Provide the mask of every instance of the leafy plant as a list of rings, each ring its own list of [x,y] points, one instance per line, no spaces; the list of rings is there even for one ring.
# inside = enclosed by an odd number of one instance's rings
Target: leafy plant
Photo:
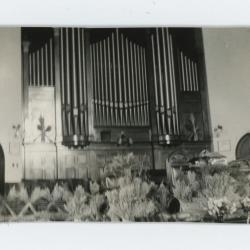
[[[48,188],[42,189],[39,187],[35,187],[31,194],[30,200],[32,204],[39,200],[39,199],[43,198],[47,200],[51,199],[50,198],[50,192]]]
[[[217,198],[219,199],[213,198],[209,198],[208,203],[208,212],[211,216],[215,217],[217,222],[222,222],[225,216],[232,214],[236,211],[236,205],[235,203],[230,201],[225,197],[221,198]]]
[[[168,206],[169,202],[172,197],[172,195],[168,187],[162,183],[158,186],[154,184],[151,183],[151,188],[147,196],[149,198],[153,201],[157,208],[159,212],[165,212],[168,210]]]
[[[98,221],[102,220],[105,216],[103,211],[102,210],[104,202],[105,204],[105,199],[104,195],[100,194],[99,195],[99,190],[97,193],[97,185],[99,184],[93,183],[92,184],[92,194],[87,193],[82,186],[79,185],[76,189],[73,196],[69,199],[67,201],[65,205],[64,206],[65,210],[68,212],[69,218],[73,219],[75,221]]]
[[[177,180],[173,189],[174,196],[180,200],[188,202],[191,202],[192,200],[192,191],[191,186],[186,184],[184,180]]]
[[[152,200],[148,199],[147,196],[152,186],[146,182],[144,182],[139,178],[135,178],[127,184],[121,186],[117,189],[112,190],[105,193],[107,197],[109,204],[109,208],[108,215],[111,220],[126,221],[134,221],[137,219],[145,219],[151,217],[156,212],[156,208]]]
[[[76,189],[73,196],[67,202],[64,206],[65,209],[68,213],[70,218],[74,220],[75,221],[88,220],[91,216],[91,210],[88,204],[88,202],[89,194],[85,192],[85,191],[82,186],[78,185]]]
[[[226,197],[230,199],[231,200],[239,200],[239,196],[236,191],[237,187],[237,183],[234,178],[233,178],[227,173],[223,172],[220,174],[216,174],[212,176],[211,175],[207,175],[202,178],[202,183],[201,181],[202,188],[200,194],[204,197],[208,199],[211,198],[221,198]]]
[[[56,183],[56,185],[55,185],[53,190],[51,194],[51,199],[49,199],[55,202],[60,201],[65,201],[65,202],[69,200],[72,196],[72,194],[65,186],[61,186]]]
[[[26,188],[25,188],[23,184],[21,184],[18,189],[16,185],[15,185],[11,188],[7,196],[7,201],[13,201],[18,200],[24,202],[24,203],[28,201],[29,199],[28,193]]]
[[[198,195],[200,188],[200,184],[197,180],[196,178],[196,174],[194,172],[188,171],[187,174],[180,174],[174,185],[173,190],[174,196],[180,200],[186,202],[190,202],[194,199],[192,198],[195,197]]]

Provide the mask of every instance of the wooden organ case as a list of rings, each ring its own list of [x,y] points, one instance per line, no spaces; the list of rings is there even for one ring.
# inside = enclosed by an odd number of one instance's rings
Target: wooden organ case
[[[23,98],[25,135],[24,136],[24,179],[53,179],[98,177],[103,166],[113,155],[120,153],[133,152],[142,164],[149,168],[165,168],[165,162],[171,152],[178,151],[188,152],[193,156],[203,149],[210,147],[210,127],[207,100],[207,90],[201,32],[199,29],[173,29],[167,28],[119,29],[50,28],[46,29],[24,28],[22,32],[23,50]]]

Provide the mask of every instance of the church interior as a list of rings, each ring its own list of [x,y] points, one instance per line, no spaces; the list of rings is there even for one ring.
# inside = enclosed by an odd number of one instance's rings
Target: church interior
[[[223,222],[250,223],[250,160],[249,155],[250,135],[248,110],[249,104],[250,30],[246,28],[179,28],[175,27],[121,28],[37,27],[9,28],[0,28],[0,221],[152,221]]]
[[[250,50],[249,44],[250,36],[249,29],[234,29],[180,28],[60,28],[0,28],[0,66],[1,110],[0,114],[1,128],[0,134],[2,155],[1,183],[17,183],[23,180],[34,180],[81,179],[90,177],[98,180],[102,168],[115,154],[132,152],[147,170],[165,170],[167,161],[176,153],[189,158],[197,157],[202,150],[220,152],[230,160],[247,155],[248,132],[247,99],[249,58]]]

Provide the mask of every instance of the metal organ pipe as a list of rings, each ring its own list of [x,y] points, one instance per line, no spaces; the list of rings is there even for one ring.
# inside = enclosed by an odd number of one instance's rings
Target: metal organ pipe
[[[42,46],[41,51],[41,84],[44,85],[45,85],[44,78],[44,49]]]
[[[194,66],[196,67],[194,67],[195,71],[195,80],[197,91],[199,91],[199,87],[198,78],[197,68],[197,64],[196,62]]]
[[[40,59],[39,50],[37,50],[36,58],[37,60],[37,82],[36,83],[38,87],[40,84]]]
[[[169,87],[169,77],[168,72],[167,61],[166,56],[167,58],[166,49],[167,45],[166,44],[165,34],[165,30],[166,29],[162,28],[162,34],[163,52],[164,69],[165,79],[165,90],[166,96],[165,94],[166,108],[166,116],[167,124],[168,130],[167,128],[167,133],[172,133],[171,124],[171,115],[170,117],[169,112],[171,109],[170,104]]]
[[[75,29],[72,29],[72,34],[71,32],[72,38],[72,61],[73,71],[72,69],[73,77],[73,119],[74,129],[73,133],[74,135],[78,135],[79,134],[78,127],[78,103],[77,90],[76,73],[76,58],[75,41]]]
[[[159,35],[159,31],[157,27],[156,33],[157,51],[158,65],[159,83],[160,101],[160,106],[159,108],[161,125],[162,129],[162,134],[166,134],[165,117],[164,101],[163,94],[163,83],[162,79],[161,62],[161,55],[160,46]]]
[[[82,63],[81,59],[82,55],[81,46],[81,31],[78,27],[77,31],[77,35],[78,53],[78,77],[79,95],[79,104],[78,111],[80,118],[80,124],[79,131],[81,135],[84,135],[85,133],[84,129],[85,125],[84,118],[84,113],[83,107],[84,109],[83,94],[83,88],[82,71]]]
[[[84,34],[80,28],[67,28],[61,29],[60,36],[60,61],[61,65],[60,69],[61,83],[62,117],[63,135],[64,138],[63,143],[71,146],[79,146],[84,145],[87,143],[85,139],[87,134],[86,120],[87,116],[85,115],[87,98],[85,98],[86,92],[85,61]],[[94,70],[93,46],[92,45],[90,54],[91,58],[92,70]],[[52,49],[51,42],[49,42],[49,58],[51,61],[51,53]],[[48,75],[50,79],[54,79],[54,71]],[[49,65],[49,70],[53,69],[54,65],[52,61]]]
[[[189,75],[190,89],[192,92],[194,90],[193,85],[192,77],[191,64],[191,60],[192,59],[188,58],[188,69]]]
[[[61,91],[62,109],[62,128],[64,136],[67,132],[66,123],[66,114],[65,107],[66,109],[65,98],[65,88],[64,71],[64,44],[63,33],[63,29],[61,29],[60,36],[60,44],[61,52],[60,50],[61,56]],[[45,60],[46,78],[46,85],[48,85],[48,58],[47,43],[45,46]]]
[[[69,60],[69,39],[68,28],[66,28],[66,85],[67,85],[66,89],[67,99],[66,103],[67,121],[68,135],[71,135],[71,106],[70,83],[70,77]]]
[[[119,124],[122,124],[123,122],[122,105],[122,92],[121,81],[121,77],[120,60],[120,45],[119,32],[117,28],[116,30],[116,38],[117,54],[117,59],[118,75],[118,101],[119,117]]]
[[[131,85],[130,68],[130,64],[129,55],[130,55],[128,39],[126,37],[125,41],[126,49],[126,54],[127,68],[127,72],[128,76],[127,74],[128,84],[127,82],[128,90],[128,104],[129,120],[129,125],[133,124],[132,123],[132,107],[131,90]]]
[[[131,40],[129,43],[130,51],[130,55],[131,71],[131,86],[132,98],[131,102],[132,118],[133,116],[132,121],[132,125],[136,125],[136,105],[135,107],[136,103],[135,100],[136,98],[134,84],[135,86],[134,71],[134,67],[133,50],[133,46]]]
[[[104,55],[104,75],[105,91],[105,98],[104,102],[105,108],[106,119],[104,120],[106,120],[106,124],[108,124],[110,119],[109,106],[108,99],[109,101],[108,95],[109,91],[108,90],[108,77],[107,60],[107,39],[105,39],[103,43]]]
[[[33,52],[32,55],[32,61],[33,71],[32,69],[33,75],[32,79],[33,81],[33,85],[37,84],[36,83],[36,63],[35,56],[35,52]]]
[[[29,74],[29,80],[28,85],[31,86],[32,84],[32,76],[33,78],[32,73],[32,54],[30,53],[28,53],[28,60]]]
[[[146,71],[147,73],[146,68],[146,56],[145,49],[143,49],[143,67],[144,81],[145,85],[144,83],[145,93],[145,102],[146,118],[146,125],[149,125],[149,108],[148,93],[148,85]]]
[[[138,125],[140,120],[139,103],[139,98],[138,81],[139,83],[138,78],[138,67],[137,69],[138,65],[137,56],[136,46],[134,43],[133,47],[134,63],[135,80],[134,88],[135,94],[135,107],[136,121],[136,125]]]
[[[81,45],[82,49],[81,53],[82,57],[81,62],[82,60],[82,70],[83,94],[83,98],[82,102],[83,112],[83,116],[84,121],[83,126],[84,124],[83,133],[85,137],[88,133],[88,125],[87,108],[87,102],[88,98],[87,89],[86,69],[86,64],[85,57],[86,53],[85,52],[85,33],[84,29],[81,29]],[[80,44],[80,41],[79,42]]]
[[[97,76],[96,71],[96,57],[95,44],[92,44],[91,47],[91,53],[92,63],[93,79],[93,98],[94,104],[93,102],[94,108],[94,123],[97,124],[97,116],[98,114],[97,115],[98,110],[97,107],[97,103],[96,86],[96,80]]]
[[[121,34],[121,44],[122,56],[122,60],[123,76],[123,88],[124,98],[123,103],[124,113],[125,119],[124,124],[127,124],[128,122],[128,113],[127,106],[128,108],[127,103],[127,89],[126,72],[125,57],[125,53],[124,38],[123,34]]]
[[[187,82],[186,78],[185,63],[185,58],[183,54],[183,52],[181,52],[182,66],[183,81],[183,90],[186,91],[187,89]]]
[[[112,126],[116,127],[125,126],[149,126],[148,115],[148,104],[146,72],[144,58],[145,49],[140,45],[131,41],[122,33],[120,33],[117,29],[105,38],[96,42],[91,44],[91,53],[93,60],[92,59],[94,95],[96,104],[95,113],[95,125],[99,127]]]
[[[155,52],[154,37],[155,36],[151,35],[152,54],[153,60],[153,67],[154,77],[155,93],[156,112],[157,122],[157,127],[159,136],[161,134],[160,125],[160,115],[158,95],[158,87],[157,80],[156,76],[157,78],[156,65],[156,61],[155,56],[156,58]]]
[[[178,134],[179,134],[179,127],[178,112],[177,114],[178,110],[177,94],[176,89],[176,81],[174,66],[174,61],[173,50],[173,46],[172,35],[170,35],[170,40],[171,56],[172,67],[173,81],[173,88],[174,94],[173,92],[174,98],[174,113],[176,129],[175,133]]]
[[[194,63],[192,60],[191,65],[191,70],[192,78],[194,89],[194,91],[197,91],[195,80],[194,69]]]
[[[112,56],[113,62],[112,60],[113,64],[113,72],[114,88],[114,103],[113,101],[114,109],[114,125],[117,125],[118,117],[118,107],[117,90],[117,86],[116,71],[115,64],[116,66],[115,53],[115,44],[114,33],[112,33]]]
[[[175,108],[174,103],[174,85],[173,80],[174,82],[173,75],[173,67],[171,58],[170,35],[168,30],[167,28],[166,33],[167,47],[168,57],[169,73],[170,79],[169,83],[170,89],[170,94],[171,112],[172,116],[171,118],[173,129],[173,134],[175,134],[176,133],[175,128],[175,121],[174,112],[173,112]]]
[[[96,122],[97,120],[97,124],[98,126],[101,122],[101,117],[100,100],[99,94],[100,88],[100,69],[99,65],[100,61],[99,56],[99,47],[97,42],[96,44],[95,52],[96,58],[96,76],[97,74],[96,81],[96,94],[97,110],[97,117]]]
[[[141,46],[139,52],[139,57],[141,68],[141,88],[142,93],[141,104],[143,116],[142,124],[145,125],[147,125],[147,119],[146,100],[147,102],[146,93],[146,81],[144,73],[144,68],[143,53],[143,49]]]
[[[50,82],[51,84],[54,83],[53,70],[53,41],[51,37],[50,42],[50,75],[51,79],[50,77]]]
[[[159,29],[157,28],[153,34],[152,32],[151,38],[153,66],[153,70],[155,90],[155,101],[156,109],[157,125],[159,140],[169,144],[169,139],[172,134],[174,136],[179,135],[178,107],[177,99],[176,78],[175,71],[174,54],[173,39],[172,35],[167,28],[163,28]],[[185,83],[188,77],[184,74],[187,67],[182,52],[177,51],[177,54],[180,59],[181,69],[180,74],[182,81],[181,89],[186,90],[186,85]]]
[[[141,67],[140,52],[140,46],[138,45],[136,46],[137,50],[137,54],[138,70],[138,104],[139,118],[140,116],[139,123],[140,125],[144,125],[144,124],[143,120],[144,122],[143,105],[142,103],[143,97],[142,80]]]
[[[110,120],[110,125],[113,125],[114,124],[113,113],[113,90],[112,81],[111,64],[111,56],[110,52],[111,48],[110,50],[111,44],[110,37],[108,37],[107,40],[108,50],[107,48],[108,60],[108,71],[109,79],[108,77],[109,81],[109,99],[108,97],[109,103]]]
[[[99,44],[99,51],[100,73],[100,85],[99,90],[100,88],[99,97],[100,106],[101,114],[101,124],[105,124],[105,114],[104,101],[105,97],[104,86],[103,69],[103,57],[102,40]]]

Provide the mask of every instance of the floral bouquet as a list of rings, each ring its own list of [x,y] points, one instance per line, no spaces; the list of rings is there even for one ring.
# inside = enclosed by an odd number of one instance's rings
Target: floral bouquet
[[[236,210],[236,204],[233,202],[231,202],[225,197],[221,198],[209,198],[208,203],[208,212],[211,216],[215,217],[218,222],[223,222],[224,217],[230,214],[233,214]]]

